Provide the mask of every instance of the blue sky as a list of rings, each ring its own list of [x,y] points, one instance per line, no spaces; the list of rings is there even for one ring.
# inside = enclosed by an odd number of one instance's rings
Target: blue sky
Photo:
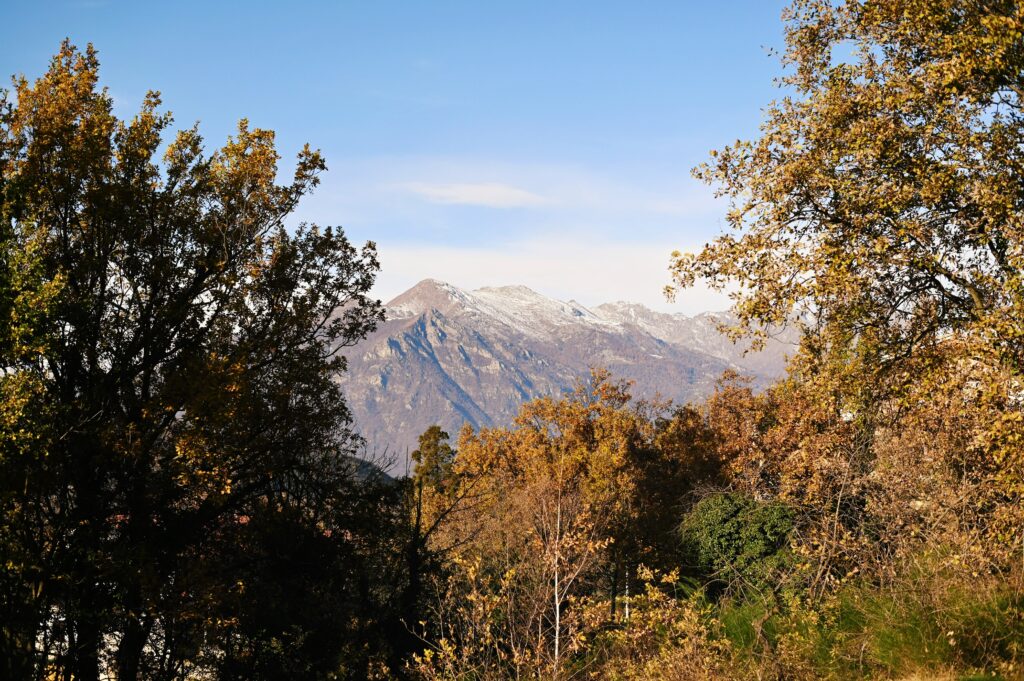
[[[781,2],[772,0],[572,2],[394,2],[145,2],[122,0],[0,0],[0,17],[12,28],[0,44],[0,73],[39,76],[65,35],[81,46],[90,41],[100,50],[101,76],[123,117],[132,114],[147,89],[159,89],[181,128],[198,120],[210,146],[221,144],[241,117],[278,133],[284,168],[305,141],[324,151],[330,168],[317,192],[299,210],[300,219],[342,226],[354,241],[376,240],[383,264],[377,292],[385,300],[428,275],[469,288],[518,282],[553,296],[592,305],[621,298],[684,313],[726,307],[726,300],[701,290],[686,292],[672,305],[661,296],[671,250],[696,248],[722,230],[725,206],[688,174],[714,148],[756,134],[763,107],[778,94],[772,82],[781,68],[768,49],[782,47]]]

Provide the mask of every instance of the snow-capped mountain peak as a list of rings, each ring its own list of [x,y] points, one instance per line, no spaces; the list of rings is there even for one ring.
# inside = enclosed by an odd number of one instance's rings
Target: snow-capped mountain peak
[[[404,319],[435,310],[443,314],[457,306],[461,311],[489,318],[495,322],[510,326],[522,333],[533,336],[550,336],[566,325],[577,324],[592,324],[607,327],[618,326],[617,322],[602,317],[575,301],[564,302],[548,297],[522,285],[488,287],[467,291],[438,280],[428,279],[422,281],[387,304],[386,311],[389,319]]]
[[[471,297],[469,293],[448,283],[434,279],[424,279],[386,304],[386,311],[388,318],[397,319],[413,317],[433,310],[444,311],[454,306],[465,306],[471,304]]]

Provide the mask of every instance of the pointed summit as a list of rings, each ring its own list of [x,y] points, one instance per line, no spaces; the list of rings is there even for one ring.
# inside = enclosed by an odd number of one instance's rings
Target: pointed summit
[[[466,292],[450,284],[436,279],[429,278],[421,281],[414,286],[393,299],[386,305],[388,317],[395,319],[416,316],[434,310],[444,312],[457,305],[464,305],[468,303],[471,297]]]

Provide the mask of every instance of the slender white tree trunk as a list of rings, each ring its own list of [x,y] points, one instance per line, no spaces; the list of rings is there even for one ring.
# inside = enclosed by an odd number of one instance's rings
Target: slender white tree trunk
[[[561,599],[559,578],[560,562],[561,505],[561,496],[560,490],[556,507],[556,522],[554,564],[554,643],[553,678],[557,679],[559,674],[560,642],[560,599]]]

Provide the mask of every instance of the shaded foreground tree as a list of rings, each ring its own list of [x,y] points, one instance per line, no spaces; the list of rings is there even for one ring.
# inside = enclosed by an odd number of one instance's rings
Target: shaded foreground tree
[[[367,297],[378,267],[373,243],[357,251],[338,230],[303,225],[289,232],[283,223],[326,166],[318,151],[301,150],[291,182],[277,184],[279,157],[270,131],[250,128],[244,120],[225,146],[206,156],[197,127],[164,139],[172,120],[153,91],[131,121],[114,117],[111,97],[97,86],[97,54],[64,44],[45,75],[33,83],[21,78],[0,99],[0,514],[0,676],[7,678],[179,678],[204,668],[227,678],[319,677],[369,653],[379,590],[367,580],[382,544],[371,535],[388,524],[387,495],[355,480],[350,458],[360,445],[334,375],[346,365],[337,350],[362,338],[382,317],[379,303]]]

